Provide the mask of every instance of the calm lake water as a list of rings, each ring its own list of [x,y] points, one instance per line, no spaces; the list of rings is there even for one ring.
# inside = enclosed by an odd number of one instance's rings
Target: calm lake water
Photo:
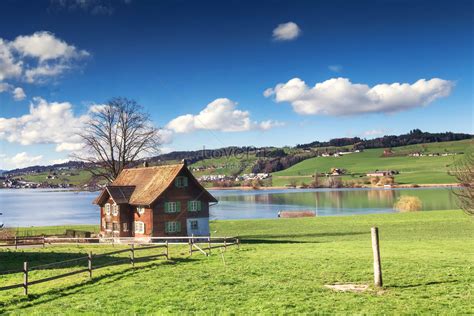
[[[441,210],[457,208],[456,199],[449,188],[419,188],[413,189],[298,189],[249,191],[233,190],[211,190],[212,194],[219,200],[219,204],[211,206],[210,211],[211,219],[276,218],[279,210],[315,210],[319,216],[342,215],[348,215],[395,212],[393,205],[401,195],[419,196],[423,203],[423,210]],[[0,217],[0,221],[11,227],[24,226],[62,225],[71,224],[99,224],[98,208],[91,203],[98,194],[97,192],[81,192],[39,189],[1,189],[0,194]]]

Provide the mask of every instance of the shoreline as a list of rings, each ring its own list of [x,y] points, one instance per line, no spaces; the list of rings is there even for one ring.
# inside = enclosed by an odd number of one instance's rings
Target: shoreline
[[[366,185],[358,187],[342,187],[336,189],[358,189],[362,188],[367,189],[388,189],[407,188],[411,189],[422,188],[445,188],[458,187],[461,185],[455,183],[443,184],[398,184],[392,185],[388,187],[372,185]],[[295,187],[279,186],[272,186],[255,188],[248,186],[234,186],[232,187],[209,187],[205,189],[209,190],[222,191],[231,190],[254,191],[277,190],[290,190],[313,189],[331,189],[331,187],[305,188],[299,186]]]

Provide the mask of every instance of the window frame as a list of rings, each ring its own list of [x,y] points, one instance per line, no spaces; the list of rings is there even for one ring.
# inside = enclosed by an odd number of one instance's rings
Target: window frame
[[[180,233],[181,231],[181,222],[177,221],[166,221],[165,224],[165,233],[167,234],[171,234]]]
[[[128,222],[123,222],[122,224],[122,228],[123,232],[128,232]]]
[[[164,212],[170,214],[179,213],[181,210],[181,205],[180,201],[168,201],[164,203]],[[172,206],[174,207],[171,207]]]
[[[199,223],[198,225],[199,221],[196,219],[191,219],[190,222],[190,226],[191,230],[198,230],[199,228]],[[192,226],[195,224],[195,227]]]
[[[113,227],[112,222],[108,221],[106,221],[105,228],[106,231],[112,231]]]
[[[192,201],[188,201],[188,211],[191,212],[197,212],[201,211],[202,207],[202,204],[200,200],[190,200]]]
[[[104,211],[105,215],[110,216],[111,214],[110,203],[105,203],[104,207]]]
[[[174,181],[175,185],[175,187],[180,188],[188,187],[188,177],[184,176],[177,176]]]
[[[134,233],[139,234],[145,234],[145,223],[142,221],[134,221]],[[139,230],[137,230],[137,226],[141,226]]]
[[[119,212],[120,208],[118,204],[114,203],[112,206],[112,215],[114,216],[118,216],[119,214]]]
[[[118,222],[112,222],[112,231],[115,232],[120,232],[120,223]]]

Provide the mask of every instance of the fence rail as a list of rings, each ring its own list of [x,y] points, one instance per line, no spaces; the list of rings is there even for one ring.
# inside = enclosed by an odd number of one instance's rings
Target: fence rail
[[[0,271],[0,275],[19,273],[23,273],[23,283],[14,284],[0,287],[0,291],[4,291],[19,288],[24,288],[24,295],[28,295],[29,286],[64,278],[87,272],[92,280],[93,270],[101,269],[105,267],[119,265],[128,262],[134,267],[136,262],[140,261],[151,260],[164,257],[168,260],[170,259],[169,252],[170,245],[185,244],[189,244],[190,249],[189,256],[197,251],[202,253],[208,257],[211,253],[211,249],[223,247],[226,251],[228,246],[237,245],[240,249],[240,242],[238,238],[234,237],[211,237],[193,236],[189,237],[151,237],[147,243],[133,238],[125,238],[118,241],[123,244],[127,243],[129,248],[93,255],[91,251],[85,256],[77,258],[43,264],[29,267],[29,261],[24,261],[22,269],[13,269],[6,271]],[[70,244],[72,239],[77,239],[74,244],[87,240],[86,244],[97,244],[106,245],[117,241],[106,240],[95,238],[57,238],[35,237],[21,237],[17,238],[0,239],[0,246],[15,246],[16,249],[19,245],[32,245],[32,243],[21,243],[26,240],[33,241],[41,241],[40,245],[51,244]],[[68,272],[31,281],[29,273],[32,271],[43,270],[47,268],[63,266],[63,265],[83,261],[88,265],[78,270]],[[98,265],[92,265],[97,258],[130,252],[130,257],[116,260]],[[144,250],[158,249],[163,248],[164,252],[146,256],[136,257],[136,252]],[[208,247],[201,247],[205,243]],[[55,242],[49,242],[51,238]],[[58,242],[59,239],[65,242]]]

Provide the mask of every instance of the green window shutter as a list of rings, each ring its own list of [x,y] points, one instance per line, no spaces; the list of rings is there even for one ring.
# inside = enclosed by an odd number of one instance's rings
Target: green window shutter
[[[169,222],[165,222],[165,233],[169,233]]]
[[[177,232],[181,232],[181,222],[176,222],[176,230]]]
[[[181,211],[181,202],[177,201],[179,202],[176,202],[176,211],[179,212]]]
[[[188,178],[187,177],[183,177],[183,183],[182,181],[183,187],[187,187],[188,185]]]
[[[201,203],[202,205],[201,201],[196,201],[197,203],[197,210],[199,211],[203,210],[202,209]]]
[[[187,210],[190,211],[192,210],[192,201],[187,201]]]
[[[164,204],[164,211],[165,213],[169,212],[169,204],[170,203],[166,202]]]
[[[175,187],[179,188],[180,186],[180,181],[179,177],[176,177],[174,183],[175,181]]]

